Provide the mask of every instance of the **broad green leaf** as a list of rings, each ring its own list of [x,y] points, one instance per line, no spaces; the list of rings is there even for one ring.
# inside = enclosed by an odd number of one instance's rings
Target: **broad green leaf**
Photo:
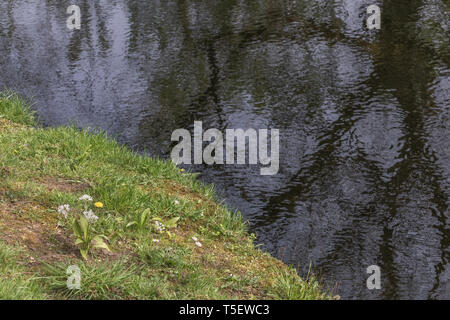
[[[146,209],[142,212],[141,216],[141,220],[140,222],[141,226],[144,226],[146,222],[147,221],[150,214],[150,209]]]
[[[107,250],[110,251],[111,251],[109,247],[104,241],[102,237],[103,236],[95,236],[93,239],[94,242],[95,240],[95,244],[94,247],[98,248],[102,248]]]
[[[88,250],[84,249],[81,249],[80,247],[80,252],[82,256],[85,260],[88,260]]]
[[[83,235],[80,224],[79,223],[76,219],[73,223],[73,230],[76,236],[80,238],[83,238]]]
[[[88,220],[83,216],[81,216],[79,221],[81,229],[83,233],[85,241],[88,238],[89,224]]]
[[[132,226],[138,224],[136,223],[138,222],[134,221],[129,223],[126,225],[126,228],[128,228]]]
[[[170,238],[171,238],[175,237],[175,234],[173,234],[169,231],[166,231],[166,232],[169,237]]]
[[[180,218],[181,217],[176,217],[171,219],[165,223],[166,228],[172,228],[177,226],[177,223]]]

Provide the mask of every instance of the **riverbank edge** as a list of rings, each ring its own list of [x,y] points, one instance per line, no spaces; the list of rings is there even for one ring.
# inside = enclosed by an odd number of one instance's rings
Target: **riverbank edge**
[[[78,129],[74,127],[40,128],[29,104],[14,93],[6,91],[0,94],[0,180],[0,299],[296,299],[330,299],[331,297],[312,274],[302,280],[295,270],[256,247],[241,215],[226,208],[215,196],[213,186],[207,186],[198,181],[195,175],[178,168],[173,163],[140,155],[119,144],[104,133]],[[99,219],[91,225],[93,235],[102,235],[109,248],[90,249],[86,260],[81,256],[73,225],[88,210]],[[73,290],[67,288],[67,266],[80,267],[82,288]],[[62,217],[59,206],[69,204],[72,219]],[[93,198],[93,202],[83,202],[80,198],[84,193]]]

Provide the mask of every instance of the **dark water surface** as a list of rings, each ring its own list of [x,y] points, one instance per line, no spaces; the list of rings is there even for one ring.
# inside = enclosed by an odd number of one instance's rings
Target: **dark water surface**
[[[109,0],[87,1],[1,0],[0,5],[0,84],[33,98],[43,123],[51,126],[76,122],[83,127],[102,127],[136,150],[147,150],[153,155],[168,157],[172,146],[170,139],[172,131],[178,128],[192,129],[194,120],[203,121],[204,128],[276,128],[280,130],[280,170],[277,176],[260,176],[258,166],[197,166],[190,169],[200,172],[202,181],[214,183],[228,204],[242,211],[266,250],[306,272],[310,261],[330,286],[339,281],[338,293],[344,298],[378,299],[383,298],[450,298],[450,208],[450,42],[449,19],[450,1],[302,0],[207,0],[145,1]],[[365,26],[366,7],[377,3],[382,9],[382,29],[368,31]],[[81,31],[71,31],[66,28],[66,7],[77,3],[82,9]],[[369,291],[366,286],[366,267],[379,264],[382,272],[382,290]]]

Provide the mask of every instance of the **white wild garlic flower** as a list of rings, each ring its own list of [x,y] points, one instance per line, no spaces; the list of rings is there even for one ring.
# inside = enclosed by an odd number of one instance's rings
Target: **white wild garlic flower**
[[[92,210],[87,211],[83,212],[83,214],[90,223],[94,223],[98,220],[98,216],[95,215]]]
[[[93,198],[90,196],[86,194],[82,196],[79,198],[79,200],[84,201],[93,201]]]
[[[165,228],[164,224],[160,223],[162,222],[156,221],[155,222],[156,230],[159,232],[161,232],[165,230]]]
[[[193,236],[192,239],[195,243],[196,246],[201,247],[202,247],[202,243],[199,241],[197,237]]]
[[[59,206],[57,210],[59,214],[63,215],[65,219],[66,217],[67,219],[67,217],[70,211],[70,207],[69,204],[66,204]]]

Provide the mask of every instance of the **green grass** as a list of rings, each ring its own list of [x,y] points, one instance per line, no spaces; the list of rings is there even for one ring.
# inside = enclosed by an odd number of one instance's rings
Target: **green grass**
[[[85,299],[106,300],[126,298],[132,298],[138,287],[139,277],[136,273],[136,268],[133,264],[129,264],[123,260],[99,263],[89,263],[77,261],[64,262],[53,265],[46,264],[43,269],[46,274],[42,279],[45,284],[60,298],[73,299]],[[80,289],[68,290],[67,283],[68,276],[66,270],[73,265],[80,267],[82,286],[80,282]]]
[[[24,253],[21,249],[8,246],[0,241],[0,300],[15,300],[19,299],[26,300],[36,300],[45,299],[48,297],[36,279],[34,274],[27,271],[25,267],[19,263],[19,255],[24,254]]]
[[[172,163],[136,154],[124,146],[119,145],[104,133],[95,133],[73,127],[38,128],[29,107],[15,94],[8,92],[0,95],[0,205],[0,245],[2,263],[0,277],[0,298],[7,299],[242,299],[327,299],[331,297],[312,276],[303,282],[293,270],[276,259],[256,248],[240,213],[229,210],[216,199],[213,187],[200,183],[194,174],[183,172]],[[92,249],[87,260],[81,257],[73,235],[73,220],[86,210],[92,210],[99,220],[91,225],[93,235],[104,235],[111,251]],[[81,271],[81,290],[69,290],[66,285],[67,277],[66,270],[69,265],[77,265]],[[176,224],[161,233],[154,222],[159,220],[166,224],[173,218],[179,218]],[[95,201],[105,204],[101,209],[78,199],[82,194],[89,194]],[[64,204],[71,206],[67,220],[57,213],[57,207]],[[137,225],[146,209],[150,213],[147,220]],[[198,238],[202,246],[197,246],[192,237]],[[15,242],[23,249],[16,250]],[[34,259],[31,265],[27,259]]]
[[[0,116],[17,123],[27,125],[36,125],[34,114],[29,103],[24,102],[24,100],[19,98],[19,96],[15,93],[8,90],[0,92]]]

